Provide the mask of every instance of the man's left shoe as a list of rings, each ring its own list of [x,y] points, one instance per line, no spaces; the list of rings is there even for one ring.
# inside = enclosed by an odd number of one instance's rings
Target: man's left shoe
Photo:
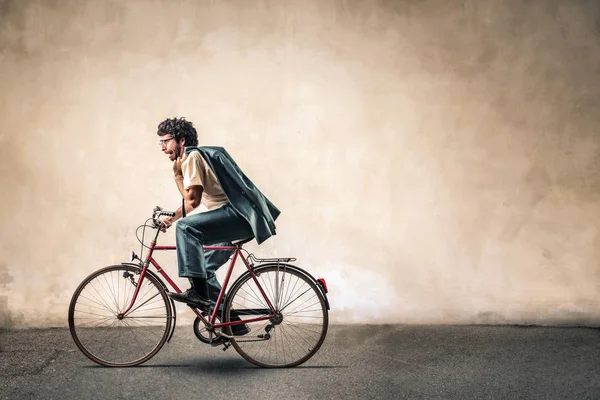
[[[186,291],[182,293],[177,293],[169,292],[168,294],[172,299],[176,301],[183,302],[202,311],[208,312],[210,307],[210,301],[201,297],[196,291],[191,288]]]
[[[240,324],[236,325],[229,326],[231,327],[232,335],[235,336],[241,336],[245,335],[249,333],[251,329],[250,328],[247,324]],[[239,316],[235,310],[231,310],[230,315],[230,322],[242,321],[242,320]]]
[[[232,325],[231,327],[232,335],[235,336],[241,336],[246,335],[251,331],[250,327],[246,324],[241,324],[237,325]]]

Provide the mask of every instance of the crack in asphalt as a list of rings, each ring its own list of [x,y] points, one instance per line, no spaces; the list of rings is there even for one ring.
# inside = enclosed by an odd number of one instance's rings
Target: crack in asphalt
[[[8,371],[3,371],[3,375],[7,377],[26,376],[30,376],[39,375],[57,359],[60,354],[65,352],[58,350],[52,350],[48,356],[44,357],[38,365],[32,368],[25,363],[17,364],[17,368],[9,368]],[[4,350],[0,352],[0,356],[3,356],[7,358],[13,358],[19,360],[27,360],[31,358],[26,355],[32,353],[37,354],[40,352],[36,351],[12,350],[8,351]],[[17,363],[13,363],[13,365]]]

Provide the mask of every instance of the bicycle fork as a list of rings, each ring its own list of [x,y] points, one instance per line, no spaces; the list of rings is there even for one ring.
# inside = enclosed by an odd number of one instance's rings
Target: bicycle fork
[[[146,267],[130,262],[124,262],[120,264],[137,268],[135,274],[128,271],[124,272],[122,277],[132,285],[135,289],[130,302],[126,309],[116,315],[117,319],[121,320],[126,318],[128,314],[132,313],[145,305],[151,301],[156,297],[164,293],[166,295],[168,289],[160,278]],[[146,274],[152,275],[156,281],[161,285],[160,291],[148,299],[134,307],[136,301]],[[170,342],[175,330],[176,324],[176,308],[172,299],[168,296],[171,313],[171,319],[172,319],[169,336],[167,338],[166,342]],[[134,275],[140,275],[136,282]]]

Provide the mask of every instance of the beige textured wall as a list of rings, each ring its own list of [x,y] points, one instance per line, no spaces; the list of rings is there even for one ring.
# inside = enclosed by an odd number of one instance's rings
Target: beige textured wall
[[[600,5],[593,1],[329,1],[0,0],[0,167],[2,187],[0,214],[0,324],[11,327],[65,326],[68,301],[78,282],[96,268],[126,260],[131,249],[139,250],[133,232],[157,203],[172,209],[180,201],[170,175],[170,164],[157,146],[155,126],[165,117],[184,116],[196,123],[202,144],[224,145],[258,186],[283,210],[276,237],[251,249],[264,256],[295,255],[300,265],[329,282],[333,322],[382,323],[600,323]],[[175,276],[174,255],[160,257]],[[172,231],[163,243],[174,243]]]

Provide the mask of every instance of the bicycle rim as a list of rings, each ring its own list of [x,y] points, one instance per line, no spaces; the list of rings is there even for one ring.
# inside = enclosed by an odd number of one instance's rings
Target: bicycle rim
[[[249,335],[232,338],[231,343],[241,356],[253,364],[263,367],[292,367],[304,363],[316,353],[324,341],[328,327],[328,312],[323,293],[313,280],[299,268],[283,264],[260,266],[254,269],[259,283],[275,309],[275,314],[268,320],[246,323],[250,329]],[[272,314],[254,279],[248,272],[240,278],[231,289],[225,308],[225,320],[229,322],[232,311],[246,321],[250,319]]]
[[[164,287],[155,277],[147,273],[143,280],[136,300],[130,311],[122,319],[117,316],[130,305],[140,277],[139,273],[141,269],[133,266],[118,265],[105,268],[95,272],[85,279],[76,290],[70,303],[68,320],[71,334],[76,345],[91,360],[103,366],[132,366],[140,364],[148,360],[158,352],[168,338],[172,322],[172,309]]]

